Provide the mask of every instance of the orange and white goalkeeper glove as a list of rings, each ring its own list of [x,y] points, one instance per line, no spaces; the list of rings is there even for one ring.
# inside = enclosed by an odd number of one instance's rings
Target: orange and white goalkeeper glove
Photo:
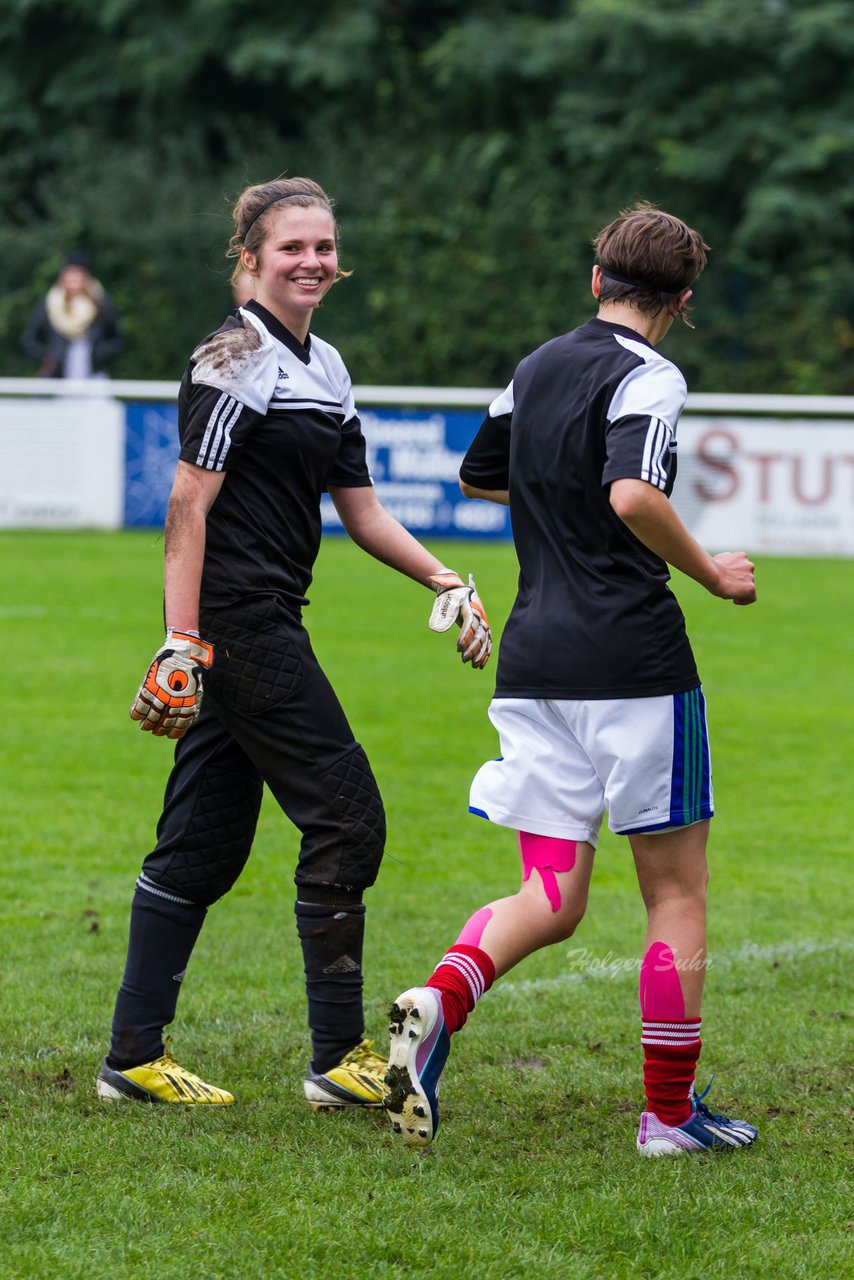
[[[474,668],[483,668],[488,661],[492,645],[490,628],[482,603],[478,595],[473,577],[469,574],[469,582],[466,586],[457,574],[450,571],[444,571],[431,576],[430,581],[437,593],[429,621],[430,628],[437,632],[447,631],[455,622],[462,628],[457,644],[463,662],[471,662]]]
[[[140,722],[141,730],[172,739],[181,738],[197,718],[201,710],[202,692],[202,670],[210,667],[213,661],[213,647],[197,637],[169,629],[163,646],[155,656],[139,689],[130,711],[131,718]]]

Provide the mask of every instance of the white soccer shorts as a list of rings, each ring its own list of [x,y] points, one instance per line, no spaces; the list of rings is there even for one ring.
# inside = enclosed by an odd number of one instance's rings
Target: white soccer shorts
[[[608,810],[610,830],[618,834],[653,833],[686,826],[714,816],[709,744],[703,694],[700,688],[688,692],[658,697],[604,700],[550,700],[495,697],[488,712],[499,734],[502,756],[483,765],[472,781],[469,810],[496,824],[541,835],[590,842],[595,848],[604,811]]]

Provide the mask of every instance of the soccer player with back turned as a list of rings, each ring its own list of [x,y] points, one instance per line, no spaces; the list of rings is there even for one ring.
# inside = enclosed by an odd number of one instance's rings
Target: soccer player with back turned
[[[641,1154],[653,1156],[748,1146],[758,1136],[755,1127],[711,1112],[694,1089],[706,954],[706,846],[713,799],[704,698],[680,608],[668,585],[670,564],[722,599],[743,605],[755,601],[754,568],[743,552],[708,555],[685,528],[669,503],[676,473],[676,426],[688,392],[680,371],[655,350],[677,316],[683,316],[708,250],[699,234],[675,217],[644,203],[626,211],[597,236],[591,289],[599,304],[598,317],[540,347],[520,363],[508,388],[493,402],[460,470],[465,496],[510,504],[520,572],[517,596],[503,635],[490,717],[500,736],[501,756],[480,768],[471,787],[471,812],[518,832],[523,878],[519,892],[477,910],[424,986],[405,991],[393,1005],[386,1105],[395,1129],[409,1145],[429,1144],[438,1126],[437,1086],[454,1034],[492,983],[535,949],[570,938],[584,914],[600,824],[606,808],[611,830],[628,837],[648,918],[639,990],[646,1101],[636,1141]]]

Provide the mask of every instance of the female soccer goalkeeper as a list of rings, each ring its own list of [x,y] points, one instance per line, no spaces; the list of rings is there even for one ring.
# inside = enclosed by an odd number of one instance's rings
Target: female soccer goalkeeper
[[[173,1060],[162,1031],[174,1018],[180,986],[208,908],[234,885],[251,851],[264,782],[302,835],[295,878],[297,927],[303,950],[313,1057],[303,1087],[311,1107],[381,1106],[384,1060],[365,1042],[362,1001],[363,893],[376,879],[386,837],[383,807],[371,768],[315,655],[300,618],[321,538],[320,495],[328,490],[350,537],[370,555],[437,592],[430,624],[437,631],[459,624],[462,660],[482,669],[490,656],[491,634],[472,581],[467,587],[378,504],[366,464],[366,450],[346,368],[335,348],[309,334],[312,315],[338,278],[338,234],[330,199],[314,181],[290,177],[247,188],[235,204],[230,255],[255,280],[255,298],[239,308],[192,353],[179,393],[180,458],[168,508],[165,543],[165,643],[156,654],[130,712],[144,731],[179,740],[154,846],[135,885],[126,968],[116,1003],[111,1046],[96,1080],[102,1098],[156,1100],[179,1104],[230,1104],[232,1095],[203,1081]]]

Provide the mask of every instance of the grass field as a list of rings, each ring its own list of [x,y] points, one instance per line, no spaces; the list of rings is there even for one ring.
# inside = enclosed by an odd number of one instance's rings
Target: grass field
[[[382,1115],[309,1115],[300,1096],[308,1043],[291,882],[297,835],[266,801],[252,860],[233,893],[211,912],[188,974],[174,1031],[177,1057],[239,1097],[227,1113],[99,1105],[92,1089],[122,968],[132,881],[151,842],[171,746],[142,736],[127,718],[128,703],[160,637],[160,541],[154,534],[4,534],[0,535],[3,809],[0,843],[0,1277],[290,1278],[378,1280],[383,1277],[573,1280],[846,1277],[854,1268],[845,1216],[846,1050],[850,1056],[850,902],[852,710],[851,565],[841,562],[762,560],[759,605],[737,610],[678,580],[710,705],[718,815],[712,827],[711,952],[700,1074],[718,1073],[710,1103],[759,1125],[758,1145],[734,1156],[645,1162],[633,1149],[642,1096],[635,962],[643,923],[625,841],[603,839],[587,917],[573,942],[533,956],[494,988],[457,1042],[443,1084],[443,1125],[433,1155],[422,1159],[394,1146]],[[461,668],[449,639],[426,631],[428,595],[337,540],[323,548],[307,620],[318,651],[376,768],[390,817],[389,855],[369,905],[366,963],[369,1030],[382,1047],[388,999],[426,975],[472,909],[510,890],[518,875],[513,836],[465,813],[470,774],[496,747],[485,713],[494,675]],[[440,551],[459,570],[473,569],[498,632],[514,594],[514,557],[509,547],[453,545]]]

